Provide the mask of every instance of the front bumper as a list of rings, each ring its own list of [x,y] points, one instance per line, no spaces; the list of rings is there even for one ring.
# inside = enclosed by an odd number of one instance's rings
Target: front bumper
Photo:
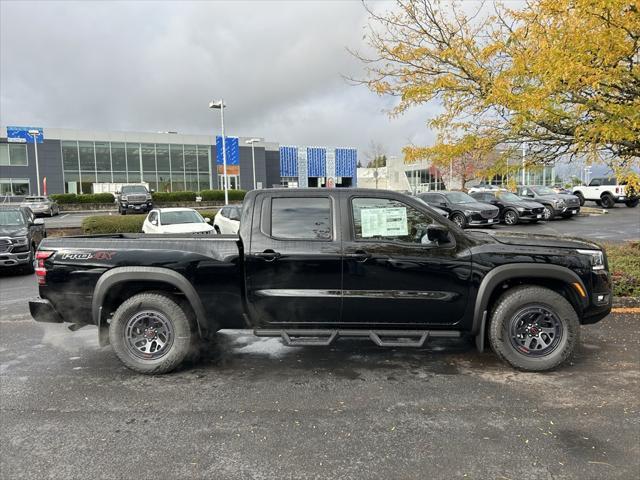
[[[523,212],[518,211],[519,217],[520,219],[525,220],[539,220],[543,219],[543,215],[542,211],[538,212],[537,212],[530,210],[526,210]]]
[[[36,298],[29,301],[29,308],[31,315],[36,322],[53,323],[63,323],[63,319],[55,309],[49,300],[40,298]]]
[[[30,251],[25,251],[27,252],[13,253],[5,252],[0,254],[0,267],[10,267],[20,265],[28,264],[30,260]]]
[[[485,218],[480,219],[476,218],[468,218],[467,220],[469,225],[489,225],[498,224],[500,220],[496,217],[497,218],[483,219]]]
[[[152,202],[137,203],[133,204],[124,202],[120,202],[120,208],[128,212],[147,212],[153,209],[153,205]]]
[[[556,214],[556,215],[569,216],[577,215],[580,211],[580,207],[579,206],[575,206],[567,207],[566,206],[555,210]]]

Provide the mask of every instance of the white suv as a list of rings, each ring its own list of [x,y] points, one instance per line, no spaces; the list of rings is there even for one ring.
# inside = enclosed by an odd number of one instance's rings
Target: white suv
[[[593,201],[598,205],[607,208],[612,208],[617,203],[625,203],[627,207],[633,208],[637,206],[640,200],[637,195],[629,196],[627,190],[626,183],[618,184],[616,177],[601,177],[592,179],[588,186],[581,185],[577,186],[572,189],[573,194],[579,198],[581,207],[587,200]]]

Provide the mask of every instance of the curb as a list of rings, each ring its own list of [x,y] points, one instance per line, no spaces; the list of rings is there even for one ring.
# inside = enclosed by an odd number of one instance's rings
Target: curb
[[[614,296],[612,302],[614,308],[627,307],[640,307],[640,297],[618,297]]]

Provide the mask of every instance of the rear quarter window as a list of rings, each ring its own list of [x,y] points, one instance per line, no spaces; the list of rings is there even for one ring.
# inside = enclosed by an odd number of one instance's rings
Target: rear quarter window
[[[331,215],[331,202],[329,198],[309,198],[300,197],[296,198],[273,198],[271,205],[271,236],[278,239],[293,240],[332,240],[333,234]]]

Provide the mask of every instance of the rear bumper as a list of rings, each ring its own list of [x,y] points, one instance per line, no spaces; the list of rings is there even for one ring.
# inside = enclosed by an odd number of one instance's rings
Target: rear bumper
[[[49,300],[40,298],[36,298],[29,301],[29,308],[31,315],[36,322],[53,323],[63,323],[63,319],[55,309]]]
[[[29,263],[30,252],[28,250],[27,252],[13,253],[0,253],[0,267],[9,267],[27,264]]]

